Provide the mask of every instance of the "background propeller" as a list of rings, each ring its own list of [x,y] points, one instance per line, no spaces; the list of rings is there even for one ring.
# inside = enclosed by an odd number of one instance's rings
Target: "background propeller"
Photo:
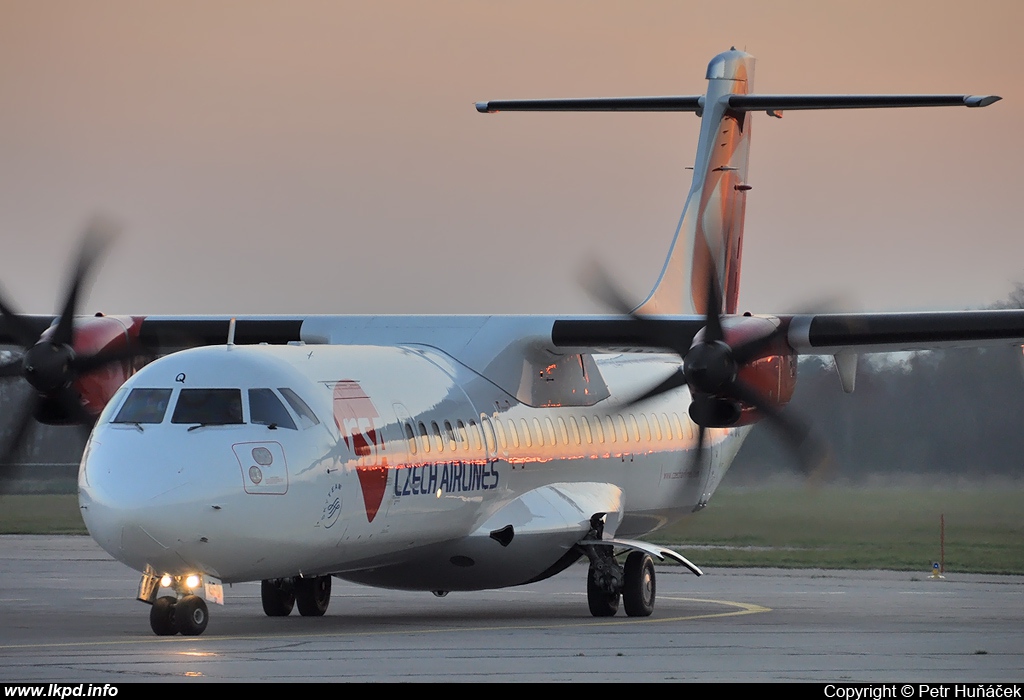
[[[140,354],[140,350],[133,345],[81,355],[75,351],[76,321],[80,301],[97,261],[114,238],[117,229],[110,221],[97,219],[89,225],[81,238],[79,249],[72,265],[65,292],[55,323],[40,333],[28,316],[22,315],[0,294],[0,314],[6,331],[24,350],[22,355],[0,365],[0,380],[10,385],[22,378],[32,390],[14,400],[7,424],[12,428],[0,446],[0,492],[6,492],[18,474],[13,458],[25,444],[34,420],[42,416],[78,425],[85,435],[91,430],[95,418],[83,405],[81,396],[74,386],[77,379],[115,362],[122,362]]]

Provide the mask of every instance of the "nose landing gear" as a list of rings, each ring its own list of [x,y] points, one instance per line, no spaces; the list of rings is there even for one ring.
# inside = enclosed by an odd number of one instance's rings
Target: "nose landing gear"
[[[161,580],[148,568],[141,580],[138,599],[151,604],[150,619],[151,628],[157,636],[172,636],[179,633],[186,636],[197,636],[205,632],[209,619],[209,611],[205,600],[191,592],[199,585],[199,576],[175,576],[165,575]],[[176,595],[156,596],[161,586],[173,589]]]
[[[185,636],[199,636],[205,631],[209,618],[208,607],[203,599],[193,594],[183,596],[180,600],[173,596],[164,596],[157,599],[150,610],[150,622],[153,632],[159,636],[172,636],[179,633]]]

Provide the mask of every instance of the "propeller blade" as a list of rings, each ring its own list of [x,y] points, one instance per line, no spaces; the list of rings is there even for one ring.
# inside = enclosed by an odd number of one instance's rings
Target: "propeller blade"
[[[36,343],[38,339],[38,333],[15,312],[0,296],[0,315],[4,320],[6,326],[11,335],[15,336],[18,343],[24,348],[30,347]]]
[[[802,470],[808,478],[818,479],[828,470],[832,460],[830,452],[824,444],[814,436],[810,427],[804,421],[782,412],[759,392],[740,380],[734,380],[727,389],[733,397],[754,407],[764,413],[769,423],[775,427],[798,458]]]
[[[3,471],[0,475],[0,493],[6,493],[8,485],[18,477],[16,468],[12,469],[12,459],[24,443],[33,422],[33,417],[39,398],[34,393],[25,397],[21,404],[14,412],[13,430],[0,449],[0,467]]]
[[[99,257],[110,243],[116,232],[116,228],[111,222],[101,219],[96,219],[88,227],[84,235],[57,326],[52,337],[53,342],[62,345],[72,344],[74,317],[78,308],[78,297],[82,286],[87,282],[88,276]]]
[[[23,371],[22,358],[18,358],[0,366],[0,378],[15,377],[20,377]]]
[[[72,387],[64,387],[59,389],[51,396],[74,422],[87,425],[91,428],[95,422],[95,418],[85,409],[77,392]]]
[[[654,397],[672,390],[686,385],[686,379],[682,368],[678,368],[664,380],[643,394],[627,402],[624,407],[630,407]]]
[[[689,344],[681,344],[679,338],[669,334],[665,326],[650,318],[636,312],[637,305],[630,302],[604,267],[594,260],[584,268],[580,275],[580,283],[591,296],[614,311],[630,317],[638,325],[639,335],[644,338],[646,347],[669,349],[682,357],[689,348]]]
[[[722,307],[721,294],[713,259],[709,265],[708,276],[706,322],[704,342],[711,343],[725,339],[720,318]]]
[[[691,460],[689,474],[699,474],[705,450],[705,446],[706,428],[702,425],[698,424],[698,429],[696,447]]]

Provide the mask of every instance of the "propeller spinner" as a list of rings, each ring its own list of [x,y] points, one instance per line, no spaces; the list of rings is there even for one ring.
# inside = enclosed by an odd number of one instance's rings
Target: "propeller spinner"
[[[585,279],[586,286],[597,299],[631,318],[637,328],[636,334],[646,346],[671,349],[683,360],[681,366],[661,382],[629,401],[627,405],[634,405],[686,385],[693,397],[687,413],[698,427],[697,448],[693,457],[695,465],[699,463],[706,447],[707,428],[735,426],[740,420],[745,407],[755,409],[773,426],[796,455],[802,472],[809,477],[818,477],[830,461],[830,453],[826,446],[814,436],[806,422],[789,412],[783,413],[779,404],[744,378],[758,361],[770,356],[793,354],[785,338],[785,327],[758,317],[725,317],[721,315],[722,295],[712,261],[707,273],[705,325],[688,346],[679,339],[666,336],[665,328],[652,318],[637,313],[604,270],[597,266]]]

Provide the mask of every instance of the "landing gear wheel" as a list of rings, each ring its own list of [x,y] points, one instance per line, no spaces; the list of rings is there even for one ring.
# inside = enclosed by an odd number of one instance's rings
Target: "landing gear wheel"
[[[606,591],[596,582],[593,567],[588,571],[587,584],[587,596],[589,609],[592,615],[596,617],[610,617],[615,615],[618,611],[620,594],[616,593],[610,593]]]
[[[295,582],[295,601],[302,616],[322,616],[326,611],[330,602],[331,586],[331,576],[320,576],[312,578],[298,578]]]
[[[628,616],[638,616],[643,617],[650,616],[654,609],[656,588],[654,563],[650,555],[643,552],[635,551],[629,554],[626,560],[624,569],[625,577],[622,597],[625,611]]]
[[[295,604],[295,591],[288,584],[287,589],[284,580],[262,580],[261,585],[261,594],[262,604],[265,614],[272,617],[281,616],[289,616]]]
[[[164,596],[157,599],[153,604],[150,611],[150,621],[151,627],[154,633],[159,636],[170,636],[178,633],[178,628],[175,622],[175,610],[177,602],[176,598],[172,596]]]
[[[209,617],[207,605],[203,599],[194,595],[187,595],[176,603],[174,617],[179,632],[186,636],[197,636],[202,634],[206,629]]]

